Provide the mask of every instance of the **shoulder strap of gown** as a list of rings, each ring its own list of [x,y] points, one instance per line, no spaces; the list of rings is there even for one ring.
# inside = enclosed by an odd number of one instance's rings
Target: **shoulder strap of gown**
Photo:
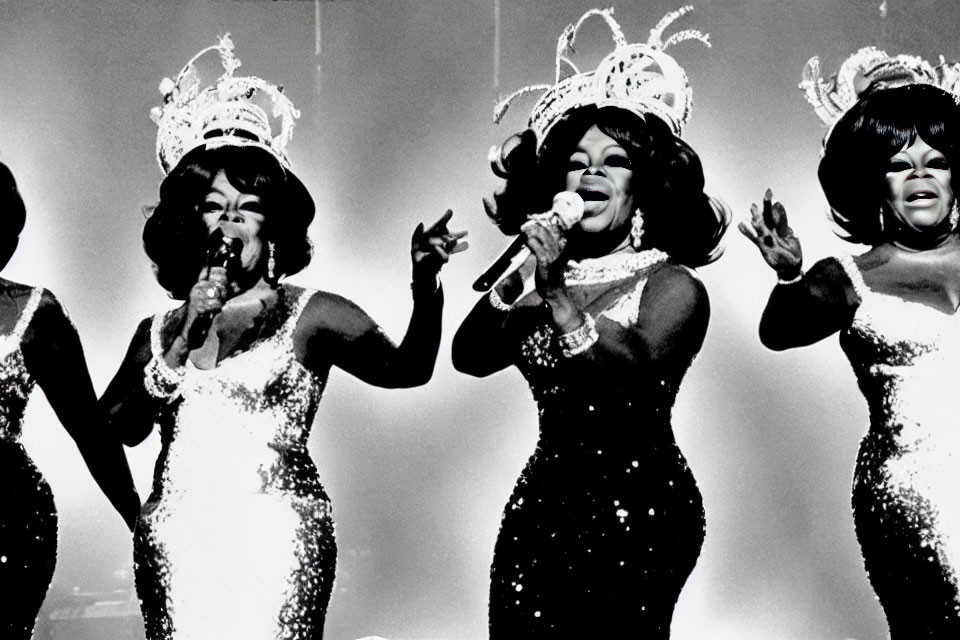
[[[157,313],[152,319],[150,329],[150,338],[151,352],[153,356],[162,356],[163,350],[161,339],[161,331],[163,326],[166,313]]]
[[[11,333],[14,339],[19,343],[39,305],[44,291],[43,287],[38,287],[33,289],[21,315]]]
[[[300,317],[308,302],[316,291],[312,289],[302,288],[296,295],[298,296],[290,304],[289,314],[285,321],[280,333],[283,340],[288,341],[292,338]]]
[[[856,263],[851,255],[844,254],[836,257],[836,259],[843,268],[849,279],[855,291],[862,301],[869,290]]]

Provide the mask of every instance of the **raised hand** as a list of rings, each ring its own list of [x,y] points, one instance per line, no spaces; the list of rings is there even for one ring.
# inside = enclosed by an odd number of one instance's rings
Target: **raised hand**
[[[762,212],[755,203],[751,205],[751,220],[738,223],[738,229],[758,247],[764,260],[777,272],[779,277],[785,280],[792,279],[799,275],[802,267],[802,252],[799,240],[789,226],[785,209],[781,203],[772,201],[772,191],[768,188],[764,195]]]
[[[411,256],[413,264],[413,279],[415,284],[434,281],[444,264],[448,262],[451,255],[464,251],[469,247],[468,243],[461,240],[467,236],[468,231],[452,232],[448,231],[447,225],[453,214],[452,210],[447,210],[439,220],[429,227],[425,229],[422,221],[416,228],[411,239]]]

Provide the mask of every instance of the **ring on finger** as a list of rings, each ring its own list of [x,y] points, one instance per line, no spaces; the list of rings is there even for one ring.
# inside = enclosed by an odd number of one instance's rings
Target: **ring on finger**
[[[206,296],[211,299],[217,298],[219,294],[219,290],[218,287],[212,286],[206,289]]]

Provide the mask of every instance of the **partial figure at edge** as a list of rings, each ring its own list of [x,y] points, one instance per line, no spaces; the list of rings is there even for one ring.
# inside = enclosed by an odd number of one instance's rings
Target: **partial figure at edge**
[[[754,204],[750,221],[739,224],[742,232],[754,242],[778,278],[760,323],[760,341],[773,350],[807,346],[837,333],[869,408],[870,426],[860,445],[853,483],[852,504],[856,531],[869,579],[884,610],[892,640],[960,638],[960,503],[955,492],[960,481],[960,429],[953,401],[960,361],[957,309],[960,304],[960,239],[957,234],[960,149],[959,64],[933,66],[916,56],[894,56],[868,46],[850,57],[831,81],[820,80],[818,59],[808,62],[802,86],[818,114],[829,126],[818,174],[841,238],[869,247],[862,255],[824,258],[803,273],[801,245],[788,224],[785,210],[768,189],[761,209]]]
[[[120,440],[106,429],[97,412],[96,397],[78,333],[58,300],[47,289],[31,287],[0,278],[0,506],[0,593],[4,593],[0,614],[0,637],[12,640],[30,640],[36,619],[53,576],[57,553],[57,516],[52,491],[20,441],[27,404],[35,385],[39,385],[59,420],[74,441],[95,481],[132,530],[140,505]],[[25,222],[26,210],[10,169],[0,162],[0,268],[7,265],[17,246]]]

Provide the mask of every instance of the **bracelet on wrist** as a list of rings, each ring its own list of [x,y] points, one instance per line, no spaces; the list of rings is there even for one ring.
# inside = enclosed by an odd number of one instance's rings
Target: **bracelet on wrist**
[[[802,269],[798,271],[796,276],[792,278],[784,278],[778,274],[778,284],[785,285],[789,285],[799,283],[802,279],[804,275],[804,271]]]
[[[560,335],[558,339],[561,349],[562,355],[569,358],[577,355],[587,350],[595,344],[599,338],[599,334],[596,327],[596,323],[592,316],[588,313],[584,313],[583,318],[584,322],[580,327],[570,332]]]
[[[160,400],[169,400],[177,395],[184,375],[183,368],[178,371],[171,368],[162,357],[155,355],[144,369],[144,388],[151,397]]]
[[[492,307],[500,311],[508,312],[513,306],[503,301],[496,289],[497,288],[491,288],[487,297],[488,301]]]

